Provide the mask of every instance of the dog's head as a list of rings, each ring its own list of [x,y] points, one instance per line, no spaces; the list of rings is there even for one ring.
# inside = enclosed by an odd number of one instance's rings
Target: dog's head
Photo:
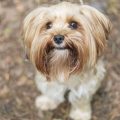
[[[56,77],[60,76],[64,76],[63,80],[64,79],[68,79],[68,77],[72,74],[76,73],[80,73],[86,66],[89,67],[94,66],[98,58],[103,52],[106,45],[106,40],[110,31],[111,24],[107,17],[100,12],[94,8],[86,5],[79,5],[66,2],[64,2],[50,7],[42,7],[38,8],[33,11],[25,18],[24,23],[24,38],[25,48],[28,56],[38,70],[48,78],[51,79],[56,79]]]

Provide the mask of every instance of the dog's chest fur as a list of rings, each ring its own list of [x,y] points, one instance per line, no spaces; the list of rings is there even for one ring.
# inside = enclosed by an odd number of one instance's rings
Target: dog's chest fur
[[[65,81],[61,78],[63,78],[65,77],[61,75],[58,80],[47,82],[46,78],[42,75],[39,73],[37,73],[36,78],[36,82],[37,86],[40,91],[47,91],[49,92],[48,88],[53,87],[54,87],[53,84],[55,84],[55,86],[54,90],[57,91],[59,88],[60,85],[61,90],[64,89],[68,89],[73,91],[77,96],[81,96],[84,95],[88,96],[89,93],[94,94],[94,93],[100,86],[105,74],[105,69],[104,64],[102,60],[99,60],[93,69],[88,70],[83,73],[79,75],[73,75],[68,79],[70,80]],[[47,94],[49,94],[48,92]],[[54,91],[53,92],[54,94]]]

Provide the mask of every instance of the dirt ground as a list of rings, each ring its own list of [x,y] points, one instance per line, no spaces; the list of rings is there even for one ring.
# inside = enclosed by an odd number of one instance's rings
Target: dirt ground
[[[34,76],[35,72],[31,63],[25,61],[24,57],[24,53],[21,40],[21,33],[22,23],[25,16],[30,11],[38,6],[38,5],[43,3],[42,0],[0,0],[0,120],[42,120],[39,116],[38,112],[34,106],[34,102],[35,98],[39,93],[36,88],[34,81]],[[93,120],[120,120],[120,53],[119,55],[120,49],[120,0],[88,0],[86,3],[94,6],[101,10],[108,15],[111,20],[113,24],[113,29],[110,36],[108,43],[108,47],[105,54],[105,57],[107,69],[107,74],[102,86],[95,96],[92,103],[93,111]],[[70,103],[66,102],[60,106],[57,110],[51,111],[45,113],[45,117],[43,120],[60,120],[60,118],[63,120],[70,120],[68,117]],[[53,0],[46,2],[49,0],[44,0],[44,3],[50,4],[60,1],[58,0]]]

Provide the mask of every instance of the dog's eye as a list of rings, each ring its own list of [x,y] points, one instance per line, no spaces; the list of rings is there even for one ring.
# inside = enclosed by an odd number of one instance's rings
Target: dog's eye
[[[71,21],[69,24],[69,28],[73,29],[77,29],[78,27],[78,23],[74,21]]]
[[[50,22],[49,21],[46,25],[46,29],[51,29],[52,27],[52,23]]]

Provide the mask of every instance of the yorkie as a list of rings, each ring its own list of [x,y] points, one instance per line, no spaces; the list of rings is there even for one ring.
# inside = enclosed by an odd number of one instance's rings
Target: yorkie
[[[107,39],[110,32],[111,24],[108,18],[96,9],[87,5],[81,5],[75,4],[68,2],[63,2],[56,5],[51,6],[47,7],[40,7],[34,10],[29,14],[27,16],[24,21],[24,25],[23,29],[24,33],[24,40],[25,50],[28,57],[35,67],[37,72],[36,77],[36,83],[38,88],[42,94],[36,98],[36,102],[35,103],[37,108],[43,111],[46,110],[51,110],[56,109],[58,105],[64,101],[64,95],[66,90],[70,90],[68,97],[68,99],[71,104],[70,118],[77,120],[91,120],[91,106],[90,102],[91,102],[93,96],[96,92],[100,86],[103,79],[105,75],[105,69],[104,64],[102,59],[103,57],[103,53],[106,47]]]

